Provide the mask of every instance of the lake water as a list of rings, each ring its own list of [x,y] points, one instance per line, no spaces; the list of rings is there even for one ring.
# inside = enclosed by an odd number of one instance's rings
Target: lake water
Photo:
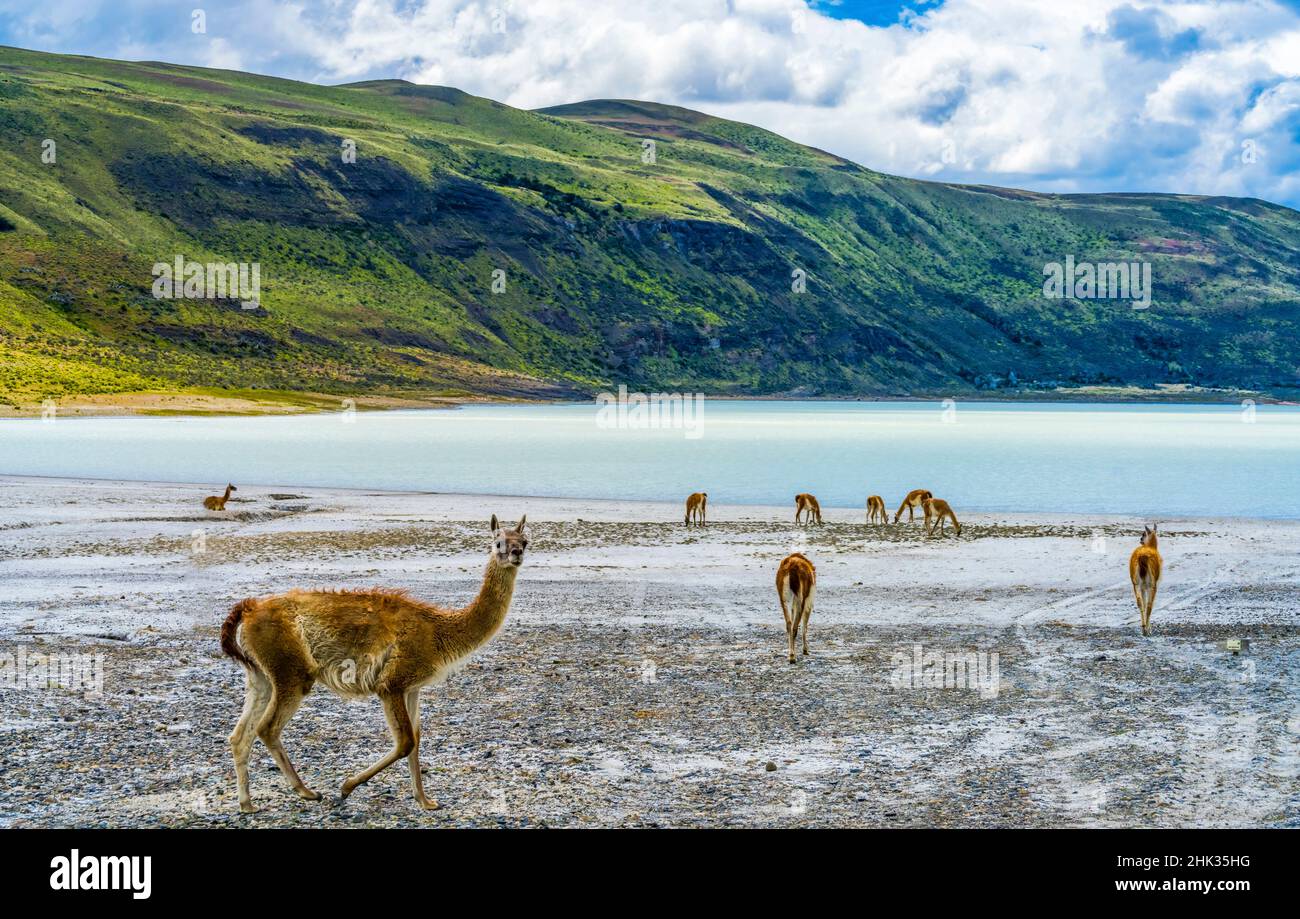
[[[1300,407],[1152,405],[837,402],[707,401],[695,431],[601,426],[595,404],[466,406],[461,409],[272,417],[144,417],[0,421],[0,473],[163,481],[334,487],[680,501],[693,490],[708,491],[712,503],[786,505],[796,492],[811,491],[827,506],[862,508],[867,494],[881,494],[892,510],[910,488],[926,487],[964,511],[1029,511],[1300,518]]]

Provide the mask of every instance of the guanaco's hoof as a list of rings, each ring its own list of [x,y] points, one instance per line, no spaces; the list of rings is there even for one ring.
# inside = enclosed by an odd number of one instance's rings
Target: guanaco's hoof
[[[426,798],[418,801],[423,810],[438,810],[440,807],[439,803],[433,799]]]
[[[321,800],[322,794],[309,788],[298,789],[299,796],[307,800]]]
[[[257,813],[258,809],[250,802],[248,803],[240,802],[240,814],[250,814]]]

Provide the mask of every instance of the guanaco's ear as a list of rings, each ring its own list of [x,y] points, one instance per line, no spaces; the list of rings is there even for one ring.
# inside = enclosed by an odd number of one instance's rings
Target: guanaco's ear
[[[500,529],[497,516],[494,513],[491,518],[490,525],[491,530],[494,534]]]
[[[516,531],[521,533],[523,532],[526,520],[526,513],[520,519],[515,529]]]

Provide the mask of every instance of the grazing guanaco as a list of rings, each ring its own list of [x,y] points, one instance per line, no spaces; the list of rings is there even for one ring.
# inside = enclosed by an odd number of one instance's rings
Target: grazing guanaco
[[[803,631],[803,655],[809,655],[808,641],[809,619],[813,608],[816,576],[814,565],[801,553],[792,553],[779,564],[776,579],[776,585],[786,627],[788,642],[788,659],[791,664],[796,662],[795,646],[801,627]]]
[[[691,494],[686,501],[685,524],[689,526],[693,519],[698,525],[707,526],[705,519],[708,494],[700,492]]]
[[[795,496],[796,509],[795,520],[796,525],[800,524],[801,515],[805,515],[805,523],[815,523],[821,526],[822,520],[820,506],[814,495],[806,493],[802,493]]]
[[[232,493],[238,489],[232,484],[228,484],[223,495],[219,496],[209,496],[204,499],[203,504],[206,509],[213,511],[224,511]]]
[[[909,492],[898,509],[894,516],[893,523],[898,523],[904,510],[909,513],[909,523],[914,521],[914,510],[923,509],[923,502],[933,497],[932,493],[928,490],[916,489]]]
[[[399,591],[296,591],[260,599],[246,599],[235,605],[221,628],[221,650],[242,665],[246,674],[246,694],[242,714],[229,739],[234,757],[240,811],[253,812],[247,765],[255,737],[263,740],[292,789],[305,799],[318,800],[322,796],[308,787],[294,769],[280,740],[281,732],[315,682],[321,682],[344,698],[380,697],[394,741],[393,749],[370,767],[347,779],[341,787],[341,798],[402,758],[408,759],[414,797],[425,810],[439,806],[424,793],[419,761],[420,726],[418,704],[420,691],[455,672],[498,631],[507,615],[527,542],[524,517],[513,529],[502,528],[494,514],[490,523],[493,542],[480,592],[468,606],[453,610],[417,600]]]
[[[882,497],[878,495],[873,495],[868,497],[866,502],[867,522],[869,524],[876,522],[885,525],[888,521],[887,511]]]
[[[1142,633],[1145,637],[1150,635],[1150,621],[1162,568],[1162,559],[1158,549],[1157,527],[1153,524],[1145,527],[1139,545],[1130,556],[1129,570],[1141,622]]]
[[[961,536],[961,526],[948,502],[942,499],[928,498],[923,501],[924,521],[928,535],[933,535],[936,524],[941,535],[944,531],[945,520],[950,519],[954,525],[956,535]]]

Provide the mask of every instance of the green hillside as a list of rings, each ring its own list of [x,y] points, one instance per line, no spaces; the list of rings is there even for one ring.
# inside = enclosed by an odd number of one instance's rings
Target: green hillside
[[[386,81],[327,87],[227,71],[54,55],[4,48],[0,58],[0,401],[148,389],[253,389],[405,395],[565,396],[615,387],[724,394],[873,395],[1046,391],[1057,387],[1186,385],[1295,395],[1300,297],[1300,213],[1257,200],[1128,194],[1063,196],[915,181],[884,175],[750,126],[649,102],[605,100],[526,112],[447,88]],[[1155,281],[1150,310],[1111,300],[1049,300],[1042,295],[1043,266],[1069,255],[1080,261],[1150,260]],[[203,263],[259,263],[262,293],[256,310],[229,299],[156,299],[152,266],[179,257]],[[791,290],[794,270],[806,273],[806,291]]]

